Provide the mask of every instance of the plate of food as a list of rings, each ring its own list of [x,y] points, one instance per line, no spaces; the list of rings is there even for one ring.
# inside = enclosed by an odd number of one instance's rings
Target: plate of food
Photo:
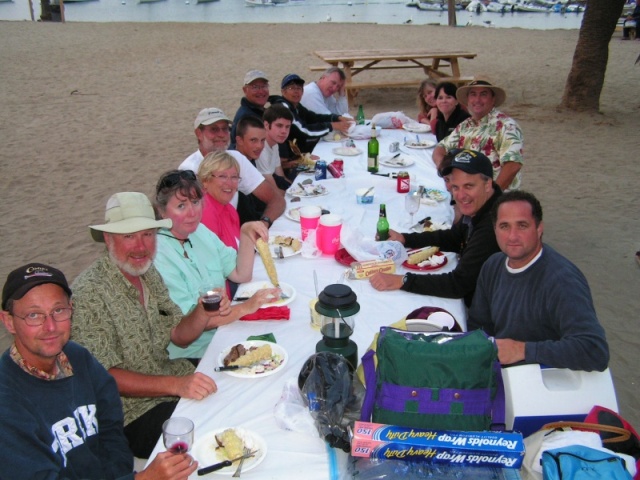
[[[438,202],[442,202],[448,198],[447,193],[444,191],[432,188],[426,188],[422,194],[422,200],[430,200]]]
[[[309,184],[299,184],[293,185],[286,191],[288,195],[308,198],[326,195],[329,193],[325,186],[321,184],[307,183]]]
[[[268,288],[274,288],[270,282],[266,281],[256,281],[242,284],[238,287],[234,300],[235,302],[244,301],[254,295],[258,290]],[[292,302],[296,295],[296,290],[290,285],[283,282],[279,282],[280,288],[282,292],[287,298],[281,298],[275,299],[271,302],[265,304],[260,308],[266,308],[276,306],[285,306]]]
[[[335,143],[340,142],[348,138],[348,136],[338,131],[333,131],[321,138],[325,141]]]
[[[434,147],[437,143],[433,141],[425,140],[419,140],[414,141],[406,141],[404,144],[405,147],[415,149],[426,149]]]
[[[299,213],[301,207],[295,207],[289,209],[285,211],[285,216],[289,219],[295,222],[300,222],[300,211]],[[322,209],[322,214],[329,213],[330,213],[329,210],[328,210],[321,206],[318,207]],[[304,205],[307,206],[309,205]]]
[[[430,125],[416,122],[408,122],[410,123],[405,123],[402,128],[407,131],[414,133],[426,133],[431,132],[431,128]]]
[[[434,231],[441,230],[447,230],[451,228],[451,224],[444,222],[439,222],[431,221],[430,217],[421,221],[412,226],[411,230],[418,233]]]
[[[379,159],[379,164],[385,166],[397,168],[401,168],[410,166],[415,163],[415,159],[411,156],[400,153],[400,154],[381,156]]]
[[[288,360],[288,355],[283,347],[275,343],[259,340],[248,340],[243,342],[230,346],[225,349],[219,354],[218,361],[218,366],[227,368],[232,367],[238,368],[224,370],[224,373],[234,377],[243,378],[258,378],[272,375],[283,369]]]
[[[241,456],[245,447],[255,451],[255,455],[244,460],[242,472],[250,471],[255,468],[263,461],[267,451],[267,444],[261,436],[249,430],[239,427],[232,428],[221,428],[207,433],[197,438],[194,444],[193,453],[201,468]],[[231,476],[236,470],[239,460],[228,466],[212,473]]]
[[[447,264],[448,260],[446,256],[441,252],[439,251],[439,247],[432,246],[408,251],[409,257],[403,264],[404,267],[411,270],[428,271],[437,270]]]
[[[360,149],[356,147],[337,147],[332,149],[332,153],[336,155],[345,156],[355,156],[359,155],[364,152]]]
[[[287,258],[300,253],[301,251],[302,243],[299,238],[293,235],[277,235],[269,238],[269,248],[273,258]],[[282,257],[280,257],[278,250],[282,246]]]

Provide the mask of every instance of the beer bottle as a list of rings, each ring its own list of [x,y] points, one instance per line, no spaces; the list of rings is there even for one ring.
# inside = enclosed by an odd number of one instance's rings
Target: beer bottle
[[[386,217],[386,208],[385,204],[381,204],[380,209],[379,218],[377,224],[377,230],[376,239],[380,241],[388,240],[389,236],[389,225],[388,221]]]
[[[362,103],[361,105],[360,103],[356,117],[356,123],[359,125],[364,125],[365,123],[365,117],[363,107]]]
[[[379,169],[378,165],[379,143],[376,137],[376,131],[375,124],[372,122],[371,137],[368,143],[368,154],[367,171],[371,173],[377,173]]]

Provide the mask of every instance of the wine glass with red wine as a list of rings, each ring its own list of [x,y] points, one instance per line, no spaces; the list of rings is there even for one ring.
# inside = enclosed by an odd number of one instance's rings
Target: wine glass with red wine
[[[167,450],[173,453],[185,453],[189,451],[192,446],[194,438],[194,424],[190,419],[182,417],[173,417],[165,421],[163,425],[163,441]]]

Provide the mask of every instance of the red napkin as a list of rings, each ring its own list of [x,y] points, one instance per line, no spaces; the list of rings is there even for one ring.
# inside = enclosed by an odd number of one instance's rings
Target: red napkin
[[[247,314],[239,319],[245,321],[264,320],[289,320],[290,316],[290,310],[288,306],[283,306],[281,307],[273,307],[261,308],[251,314]]]

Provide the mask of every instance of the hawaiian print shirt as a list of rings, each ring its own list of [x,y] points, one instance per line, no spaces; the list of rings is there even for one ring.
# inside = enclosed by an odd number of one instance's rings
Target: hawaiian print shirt
[[[193,364],[184,359],[170,360],[167,349],[170,339],[171,329],[181,321],[183,313],[172,301],[159,273],[153,266],[141,278],[145,288],[146,307],[140,303],[138,291],[125,277],[106,253],[77,277],[72,286],[74,305],[74,322],[71,337],[90,351],[107,370],[113,367],[137,372],[148,375],[163,375],[184,376],[194,372]],[[122,397],[126,425],[160,403],[176,399],[174,397]]]
[[[48,373],[36,367],[29,364],[20,353],[14,343],[10,348],[10,357],[22,370],[31,375],[43,380],[50,381],[69,377],[73,375],[73,369],[65,353],[62,351],[57,355],[56,362],[56,372],[53,374]]]
[[[438,144],[448,151],[458,148],[465,148],[480,151],[490,159],[493,165],[494,179],[498,177],[503,164],[511,161],[523,164],[523,133],[515,120],[494,108],[487,115],[477,122],[470,117],[458,125],[453,132]],[[510,190],[519,189],[521,182],[521,175],[519,171],[509,187]]]

